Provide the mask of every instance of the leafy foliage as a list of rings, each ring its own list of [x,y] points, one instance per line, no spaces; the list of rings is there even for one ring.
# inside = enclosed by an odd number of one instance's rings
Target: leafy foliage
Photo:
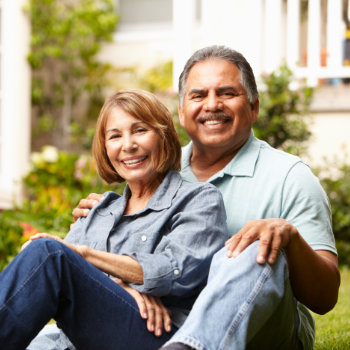
[[[349,212],[350,204],[350,165],[344,163],[340,163],[337,159],[327,163],[324,169],[337,169],[337,174],[326,172],[322,176],[321,180],[323,187],[328,195],[331,204],[333,227],[334,234],[337,241],[337,246],[340,264],[350,266],[350,210]]]
[[[96,110],[100,108],[103,101],[102,89],[106,84],[105,76],[110,67],[98,61],[95,56],[99,51],[102,43],[111,41],[118,18],[114,11],[112,0],[29,0],[26,10],[30,18],[32,31],[31,42],[31,51],[28,56],[28,60],[32,68],[32,99],[35,136],[34,141],[44,134],[49,138],[51,143],[63,149],[68,149],[70,142],[70,126],[73,121],[82,123],[85,116],[96,117]],[[43,142],[47,143],[47,139]]]
[[[24,242],[22,238],[23,230],[13,216],[13,212],[9,211],[0,214],[0,228],[1,226],[0,235],[0,271],[4,269],[11,260],[12,260],[13,256],[17,254],[22,243]]]
[[[260,89],[260,110],[258,118],[254,125],[254,132],[257,137],[268,142],[272,146],[296,154],[300,154],[304,151],[303,142],[307,140],[311,134],[309,130],[306,117],[311,101],[313,89],[298,82],[299,86],[295,89],[290,88],[294,83],[292,71],[287,66],[283,65],[277,70],[269,75],[262,76],[262,81],[263,85]]]
[[[5,266],[10,260],[12,255],[16,254],[21,244],[36,232],[46,232],[63,236],[69,231],[70,225],[73,221],[72,210],[78,203],[80,199],[85,198],[90,192],[102,193],[109,190],[113,190],[119,193],[123,192],[124,184],[120,184],[113,186],[108,186],[102,182],[96,171],[92,157],[87,155],[80,156],[60,151],[51,146],[45,146],[40,153],[32,154],[32,168],[23,181],[27,192],[26,197],[21,206],[12,210],[3,211],[0,216],[0,222],[2,229],[0,235],[0,268]]]

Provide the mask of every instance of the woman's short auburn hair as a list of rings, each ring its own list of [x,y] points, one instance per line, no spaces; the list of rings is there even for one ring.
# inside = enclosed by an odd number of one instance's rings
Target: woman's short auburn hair
[[[112,165],[107,155],[106,146],[106,126],[108,117],[111,111],[115,107],[119,107],[129,114],[145,123],[155,130],[160,139],[160,146],[158,159],[155,160],[155,167],[160,177],[164,176],[169,170],[179,170],[181,161],[181,145],[173,123],[172,117],[169,111],[161,101],[153,94],[143,90],[131,89],[133,90],[122,90],[107,98],[101,110],[97,121],[96,130],[93,142],[93,155],[95,159],[99,175],[108,183],[119,182],[126,180],[119,175]]]

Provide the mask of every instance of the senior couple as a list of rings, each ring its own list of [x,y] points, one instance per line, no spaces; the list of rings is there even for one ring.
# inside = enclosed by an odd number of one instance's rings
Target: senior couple
[[[274,149],[254,136],[252,126],[259,113],[259,99],[255,79],[250,65],[240,53],[224,46],[212,46],[196,51],[187,62],[179,79],[179,118],[193,142],[183,148],[180,173],[181,148],[168,111],[152,94],[135,90],[120,91],[106,100],[98,118],[93,150],[100,176],[109,183],[127,181],[123,197],[109,191],[103,195],[90,195],[72,212],[77,220],[64,240],[44,233],[33,236],[13,261],[0,275],[0,344],[7,349],[161,349],[165,350],[272,349],[313,349],[315,326],[308,309],[320,314],[330,311],[336,305],[340,280],[328,200],[317,179],[299,158]],[[56,320],[58,328],[44,330],[29,344],[39,331],[52,317]]]

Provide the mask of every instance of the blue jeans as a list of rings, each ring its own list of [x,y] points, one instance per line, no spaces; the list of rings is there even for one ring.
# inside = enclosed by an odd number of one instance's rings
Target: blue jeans
[[[251,349],[302,349],[297,336],[299,323],[295,302],[289,281],[287,263],[282,252],[274,265],[265,264],[260,266],[255,260],[258,252],[259,242],[254,242],[236,258],[226,258],[226,247],[220,250],[214,257],[212,262],[207,285],[197,299],[186,321],[169,342],[182,342],[198,350]]]
[[[59,326],[77,348],[86,350],[95,349],[136,349],[157,349],[170,338],[171,334],[167,333],[158,338],[147,330],[145,321],[141,318],[135,301],[128,293],[99,270],[87,262],[77,254],[61,243],[51,239],[40,239],[34,241],[20,253],[0,275],[0,340],[1,348],[8,350],[23,350],[50,319],[54,318]]]

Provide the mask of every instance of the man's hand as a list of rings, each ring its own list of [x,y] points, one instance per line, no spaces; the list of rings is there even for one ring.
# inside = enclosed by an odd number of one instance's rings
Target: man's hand
[[[123,282],[120,278],[112,278],[117,283],[123,288],[133,297],[137,304],[142,318],[147,320],[147,329],[158,337],[161,336],[163,328],[167,332],[171,332],[171,312],[163,304],[160,298],[145,294],[139,292]]]
[[[80,217],[84,217],[88,216],[89,213],[92,208],[103,199],[103,195],[94,193],[90,193],[87,198],[80,200],[80,201],[77,207],[73,210],[72,214],[74,218],[74,222]]]
[[[230,238],[225,244],[228,248],[227,253],[227,257],[236,257],[247,247],[256,240],[260,240],[260,246],[257,258],[257,263],[262,264],[266,262],[266,259],[269,264],[273,264],[276,261],[279,250],[287,246],[292,238],[299,234],[296,228],[284,219],[274,218],[269,219],[265,219],[249,221],[244,227]]]

